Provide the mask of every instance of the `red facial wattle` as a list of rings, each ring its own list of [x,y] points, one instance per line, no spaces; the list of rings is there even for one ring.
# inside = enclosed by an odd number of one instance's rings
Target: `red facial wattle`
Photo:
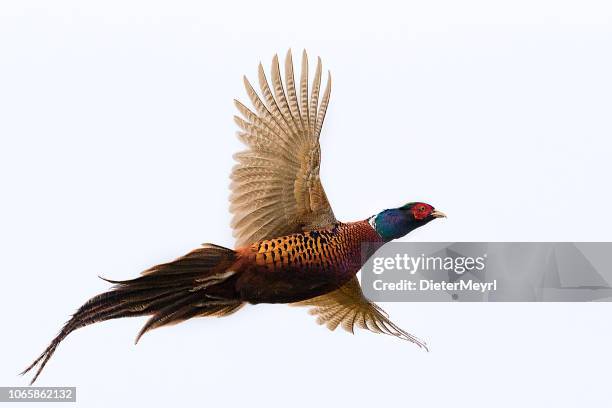
[[[423,203],[417,203],[411,208],[412,214],[415,220],[423,220],[429,216],[430,216],[433,211],[433,207],[427,204]]]

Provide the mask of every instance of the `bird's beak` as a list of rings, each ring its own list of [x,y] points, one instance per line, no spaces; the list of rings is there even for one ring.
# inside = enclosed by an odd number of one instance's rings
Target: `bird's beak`
[[[436,210],[435,210],[430,214],[435,218],[446,218],[447,216],[443,212]]]

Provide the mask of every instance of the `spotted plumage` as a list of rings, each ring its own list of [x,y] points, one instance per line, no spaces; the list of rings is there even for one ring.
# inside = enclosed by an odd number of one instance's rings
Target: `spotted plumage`
[[[375,242],[381,240],[380,236],[373,230],[369,224],[362,222],[354,223],[337,223],[331,228],[301,232],[288,235],[269,240],[263,240],[251,245],[249,250],[255,253],[255,264],[259,266],[266,266],[268,270],[273,271],[288,268],[296,268],[304,270],[314,270],[339,274],[343,271],[352,276],[361,266],[358,260],[360,253],[360,243],[365,242]]]
[[[350,223],[336,223],[328,228],[300,232],[280,237],[260,241],[237,251],[240,261],[237,266],[242,272],[237,284],[238,297],[250,303],[289,303],[303,300],[327,293],[338,288],[354,277],[363,262],[361,250],[362,244],[374,244],[383,242],[382,237],[365,221]]]
[[[32,383],[36,380],[60,343],[74,330],[96,322],[125,317],[148,315],[149,319],[139,333],[136,340],[151,329],[201,316],[226,316],[236,312],[248,303],[285,303],[310,307],[318,322],[333,330],[339,326],[351,332],[357,327],[394,336],[424,346],[423,342],[396,326],[380,308],[363,296],[356,274],[374,249],[444,215],[428,204],[412,202],[357,222],[344,223],[337,220],[332,210],[320,179],[321,153],[319,139],[331,94],[331,75],[321,93],[322,65],[318,58],[313,81],[309,81],[308,58],[303,51],[299,81],[295,81],[292,53],[286,54],[283,80],[278,57],[274,56],[269,83],[261,63],[257,72],[261,98],[245,76],[244,85],[255,111],[235,100],[239,115],[234,118],[240,130],[237,135],[247,148],[233,156],[237,162],[231,173],[230,211],[233,215],[231,224],[236,241],[235,250],[212,244],[206,244],[173,261],[151,267],[136,278],[124,281],[109,281],[115,285],[108,291],[94,297],[81,306],[44,351],[24,372],[37,368]]]

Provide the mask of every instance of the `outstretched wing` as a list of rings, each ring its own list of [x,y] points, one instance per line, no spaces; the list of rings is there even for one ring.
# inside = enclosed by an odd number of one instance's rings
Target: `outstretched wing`
[[[237,247],[260,240],[309,229],[326,226],[336,221],[319,178],[320,158],[319,137],[329,100],[331,88],[330,75],[323,95],[319,102],[321,75],[321,59],[318,60],[311,92],[309,90],[307,53],[303,52],[299,96],[295,87],[292,56],[289,50],[285,62],[285,85],[282,80],[277,55],[273,59],[271,72],[272,88],[268,83],[262,65],[259,65],[259,83],[263,100],[259,96],[245,76],[244,83],[249,97],[254,107],[255,113],[238,101],[234,103],[243,117],[235,116],[235,121],[241,129],[238,136],[248,149],[233,156],[238,163],[232,170],[231,181],[230,210],[233,214],[232,225]]]
[[[317,317],[317,323],[324,324],[332,331],[340,326],[353,334],[355,326],[377,333],[382,333],[397,337],[414,343],[421,347],[427,348],[426,344],[414,336],[408,333],[389,320],[388,315],[378,306],[364,297],[357,278],[353,277],[348,283],[333,292],[310,299],[291,304],[297,306],[309,306],[313,307],[309,312]]]

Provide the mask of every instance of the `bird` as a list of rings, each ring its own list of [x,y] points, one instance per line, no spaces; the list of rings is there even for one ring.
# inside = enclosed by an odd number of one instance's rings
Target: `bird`
[[[342,222],[337,220],[323,188],[320,176],[321,152],[319,140],[331,94],[331,72],[327,73],[326,85],[321,95],[322,63],[318,57],[313,79],[309,81],[309,65],[306,50],[302,52],[299,83],[295,79],[292,53],[290,49],[285,56],[283,81],[278,55],[273,56],[270,82],[261,63],[258,67],[259,94],[245,76],[242,81],[254,110],[234,99],[238,114],[233,118],[239,129],[237,135],[246,148],[233,156],[236,163],[231,172],[230,198],[231,225],[236,242],[234,249],[207,243],[172,261],[151,267],[135,278],[127,280],[103,279],[113,285],[109,290],[91,298],[72,315],[49,345],[21,374],[35,370],[30,385],[35,382],[60,343],[72,332],[90,324],[123,317],[150,316],[136,337],[136,343],[147,331],[196,317],[232,315],[247,304],[277,303],[308,307],[319,323],[334,331],[339,326],[352,333],[356,327],[397,337],[427,349],[426,343],[397,326],[380,307],[364,296],[356,275],[370,255],[387,242],[397,239],[445,214],[427,203],[412,201],[399,207],[387,209],[360,221]],[[366,254],[361,253],[363,243],[370,243]]]

